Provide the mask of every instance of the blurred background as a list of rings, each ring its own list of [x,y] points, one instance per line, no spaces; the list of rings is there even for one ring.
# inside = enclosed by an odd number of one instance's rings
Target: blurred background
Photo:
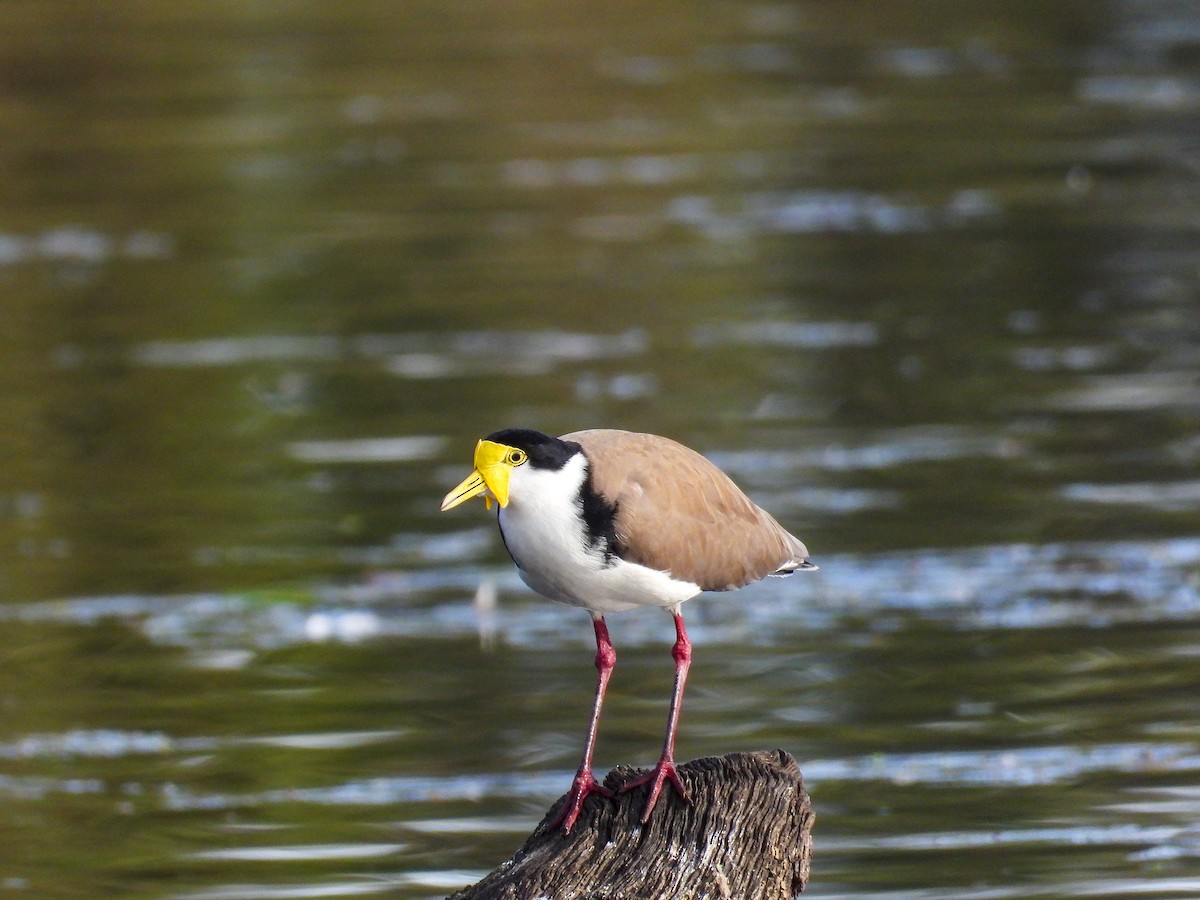
[[[440,497],[468,472],[475,439],[500,427],[617,427],[668,434],[708,454],[807,543],[822,571],[687,604],[695,657],[677,748],[680,758],[781,746],[799,758],[817,809],[813,898],[1200,897],[1200,13],[1186,0],[621,3],[5,2],[0,7],[0,897],[444,897],[507,857],[569,783],[581,747],[594,677],[587,615],[537,599],[520,585],[481,504],[439,514]],[[670,620],[642,610],[609,618],[620,659],[599,734],[598,769],[656,759],[672,677]]]

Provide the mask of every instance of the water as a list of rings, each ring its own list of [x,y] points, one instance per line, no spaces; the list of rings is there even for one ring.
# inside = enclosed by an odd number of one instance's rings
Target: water
[[[622,427],[667,433],[707,453],[808,542],[822,571],[687,604],[695,655],[678,746],[680,758],[782,746],[800,760],[818,813],[811,897],[885,899],[1200,897],[1200,329],[1196,115],[1200,102],[1200,32],[1192,3],[773,3],[590,8],[366,3],[218,6],[184,1],[167,5],[10,3],[0,8],[0,612],[0,893],[17,897],[265,898],[447,895],[507,857],[566,786],[577,761],[593,679],[587,618],[524,591],[479,505],[439,514],[440,497],[466,473],[475,439],[501,426]],[[601,728],[597,767],[653,761],[671,679],[669,619],[645,610],[610,618],[619,661]]]

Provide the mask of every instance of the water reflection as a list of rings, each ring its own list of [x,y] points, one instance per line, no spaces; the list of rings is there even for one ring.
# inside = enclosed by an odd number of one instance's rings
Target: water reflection
[[[1184,539],[1166,542],[1077,545],[1008,545],[967,550],[866,556],[823,556],[832,562],[808,590],[770,582],[752,588],[753,602],[734,603],[720,596],[700,601],[698,628],[717,641],[740,641],[756,628],[763,628],[756,643],[782,647],[800,631],[839,630],[848,618],[869,620],[872,630],[890,630],[919,618],[967,630],[986,628],[1030,629],[1082,625],[1104,628],[1135,622],[1187,622],[1200,615],[1200,585],[1192,575],[1200,564],[1200,540]],[[493,542],[488,529],[435,540],[405,549],[391,560],[414,568],[369,582],[277,592],[150,596],[104,596],[0,607],[0,618],[27,623],[49,622],[88,625],[111,619],[128,622],[156,642],[188,648],[216,645],[268,648],[330,640],[353,642],[379,637],[457,638],[479,633],[483,624],[479,592],[503,591],[507,603],[497,610],[487,602],[487,628],[498,631],[506,643],[520,646],[575,645],[587,637],[560,630],[567,613],[557,606],[532,599],[508,563],[485,569],[461,566],[459,559],[478,555]],[[658,618],[630,615],[623,629],[625,642],[658,642]],[[438,563],[434,568],[418,569],[419,561]]]
[[[1200,602],[1198,370],[1194,10],[1180,2],[960,4],[935,16],[913,4],[748,4],[699,18],[681,7],[488,10],[374,3],[230,9],[184,1],[163,7],[0,6],[3,208],[0,236],[0,570],[0,793],[5,799],[0,890],[31,896],[444,896],[504,858],[568,781],[591,679],[586,619],[528,596],[484,516],[439,516],[435,506],[481,435],[503,425],[628,427],[670,434],[711,455],[813,547],[821,575],[688,604],[697,659],[680,738],[682,756],[782,745],[800,758],[819,812],[814,897],[1193,897],[1197,888],[1195,663]],[[649,760],[670,675],[668,621],[648,611],[610,622],[621,655],[599,765]]]

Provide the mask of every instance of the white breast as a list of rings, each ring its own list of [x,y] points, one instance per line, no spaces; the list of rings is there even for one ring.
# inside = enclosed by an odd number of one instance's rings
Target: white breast
[[[605,559],[602,548],[589,548],[578,495],[586,475],[586,458],[578,453],[561,470],[546,470],[524,465],[512,470],[509,505],[499,510],[499,523],[507,549],[517,565],[523,580],[534,590],[551,599],[603,614],[644,606],[676,607],[702,590],[695,583],[676,580],[668,574],[619,559]]]

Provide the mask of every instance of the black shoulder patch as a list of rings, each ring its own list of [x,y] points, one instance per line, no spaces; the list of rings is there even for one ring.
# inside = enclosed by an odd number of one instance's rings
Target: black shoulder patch
[[[619,558],[615,528],[615,519],[618,511],[617,504],[608,501],[594,490],[590,469],[580,489],[581,511],[585,526],[584,537],[587,548],[602,553],[606,567],[614,565]]]

